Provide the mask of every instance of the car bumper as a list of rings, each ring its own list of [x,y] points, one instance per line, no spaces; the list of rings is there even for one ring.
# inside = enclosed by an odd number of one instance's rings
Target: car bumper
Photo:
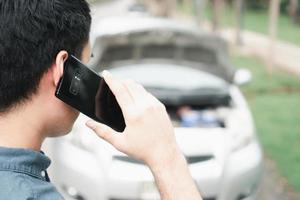
[[[250,144],[246,147],[241,150],[231,154],[225,166],[224,171],[224,176],[222,182],[222,189],[219,194],[218,200],[227,200],[231,199],[236,200],[253,200],[257,198],[257,195],[263,173],[263,156],[261,148],[259,144],[255,142]]]
[[[189,168],[193,177],[197,184],[205,200],[249,200],[256,199],[258,189],[262,174],[262,152],[258,142],[254,142],[238,151],[234,152],[229,155],[225,163],[222,164],[214,159],[195,164],[190,165]],[[110,200],[125,200],[130,199],[149,200],[160,199],[154,183],[153,177],[149,169],[145,166],[141,164],[128,163],[114,160],[109,173],[108,195]]]

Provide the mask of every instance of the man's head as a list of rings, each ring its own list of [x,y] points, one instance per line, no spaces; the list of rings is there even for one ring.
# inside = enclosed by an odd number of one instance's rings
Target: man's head
[[[35,120],[48,120],[48,124],[44,126],[47,134],[62,134],[69,131],[78,115],[76,111],[66,105],[54,96],[56,86],[63,72],[63,65],[69,54],[73,54],[84,62],[88,61],[90,55],[89,36],[91,21],[90,10],[88,4],[83,0],[0,0],[0,115],[4,116],[14,112],[21,112],[29,105],[33,113],[44,113],[44,117]]]

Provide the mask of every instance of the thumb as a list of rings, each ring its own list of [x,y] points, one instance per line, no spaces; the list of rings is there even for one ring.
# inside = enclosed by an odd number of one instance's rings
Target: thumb
[[[121,139],[119,133],[115,131],[111,128],[103,124],[97,122],[93,120],[89,120],[86,124],[86,126],[93,130],[97,135],[106,141],[114,146],[118,143],[120,142],[117,142]]]

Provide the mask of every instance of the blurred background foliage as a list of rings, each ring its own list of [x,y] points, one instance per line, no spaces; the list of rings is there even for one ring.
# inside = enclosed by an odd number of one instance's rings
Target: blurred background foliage
[[[278,28],[277,36],[279,39],[287,41],[295,44],[300,45],[300,0],[280,0],[280,14],[278,20]],[[244,6],[241,23],[242,29],[256,32],[264,34],[268,34],[269,28],[269,0],[244,0]],[[218,20],[218,28],[228,28],[235,27],[237,22],[236,16],[235,5],[236,0],[230,0],[218,1],[215,2],[220,2],[220,7],[217,22]],[[198,12],[193,1],[185,0],[179,0],[177,6],[178,6],[178,10],[186,14],[194,16]],[[214,19],[214,5],[212,0],[207,0],[206,7],[203,11],[202,16],[205,20],[207,20],[213,23]],[[293,2],[296,1],[296,7],[293,7]]]

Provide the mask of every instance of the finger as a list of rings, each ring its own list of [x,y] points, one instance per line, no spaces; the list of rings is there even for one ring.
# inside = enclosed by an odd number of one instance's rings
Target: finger
[[[130,88],[127,86],[135,83],[133,80],[129,79],[128,79],[123,81],[122,80],[123,86],[124,86],[134,102],[135,99],[134,94],[130,89]]]
[[[149,100],[153,101],[153,102],[162,104],[162,102],[153,95],[151,93],[147,92],[147,93]]]
[[[142,108],[144,108],[153,105],[151,106],[156,106],[161,105],[159,106],[164,107],[164,105],[154,96],[145,89],[142,85],[135,82],[129,82],[128,86],[127,86],[135,98],[135,101],[137,105],[138,105]]]
[[[115,96],[117,101],[121,108],[124,114],[126,114],[128,107],[132,105],[134,103],[132,98],[128,91],[122,82],[112,77],[112,76],[108,71],[104,71],[102,74],[103,77],[105,81]]]
[[[138,84],[136,85],[136,89],[139,93],[143,93],[144,95],[144,102],[150,103],[152,104],[161,103],[157,98],[146,90],[142,85]]]
[[[125,83],[125,87],[127,88],[131,95],[134,100],[134,102],[140,104],[144,102],[144,104],[147,99],[147,93],[145,89],[139,84],[133,81],[128,81]]]
[[[117,146],[116,145],[120,143],[121,138],[119,133],[115,131],[111,128],[103,124],[97,122],[93,120],[89,120],[86,124],[86,126],[93,130],[97,135],[103,139],[117,148],[120,148]]]
[[[135,86],[136,90],[138,93],[142,93],[147,97],[148,101],[153,101],[157,102],[158,100],[157,98],[150,93],[140,84],[136,84]]]

